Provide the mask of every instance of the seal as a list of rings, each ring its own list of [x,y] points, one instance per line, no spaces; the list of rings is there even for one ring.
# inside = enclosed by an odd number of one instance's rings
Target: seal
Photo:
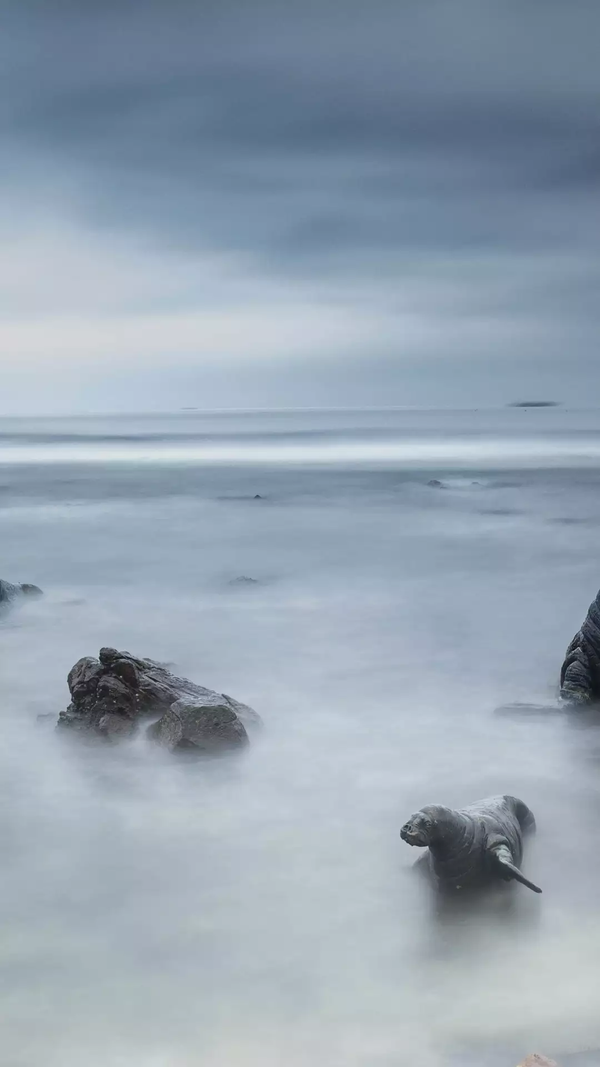
[[[498,880],[515,880],[538,894],[543,891],[523,875],[520,869],[523,853],[523,836],[535,830],[534,815],[523,801],[508,794],[485,799],[459,810],[436,805],[424,807],[410,818],[401,829],[400,837],[411,846],[428,848],[428,852],[418,863],[424,863],[438,888],[442,890],[454,890],[480,887]]]

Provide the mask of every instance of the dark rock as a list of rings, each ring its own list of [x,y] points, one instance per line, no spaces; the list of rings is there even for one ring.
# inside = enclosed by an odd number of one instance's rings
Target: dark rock
[[[560,675],[560,694],[563,699],[573,703],[590,703],[600,700],[600,591],[591,605],[580,629],[568,646]]]
[[[257,585],[259,584],[257,580],[253,578],[245,576],[240,576],[236,578],[231,580],[227,583],[231,586],[240,586]]]
[[[58,726],[109,739],[117,739],[134,734],[141,720],[153,717],[162,719],[176,703],[183,703],[198,708],[209,709],[220,708],[220,721],[205,718],[203,728],[205,738],[210,732],[211,721],[215,739],[220,738],[224,728],[224,708],[233,722],[239,723],[239,728],[230,727],[228,732],[246,736],[245,727],[259,726],[261,719],[251,708],[231,698],[174,675],[163,666],[149,659],[139,659],[126,652],[106,647],[101,649],[98,658],[84,657],[75,664],[67,677],[72,703],[59,715]],[[190,724],[190,737],[195,736]],[[222,747],[222,740],[215,747]],[[190,742],[200,747],[199,742]],[[197,736],[201,733],[198,725]]]
[[[263,498],[260,494],[256,494],[253,499],[258,500],[262,500]]]
[[[199,754],[244,747],[248,742],[248,736],[245,728],[231,705],[224,703],[224,698],[218,694],[213,694],[212,699],[205,698],[202,702],[191,701],[187,698],[175,702],[149,730],[150,736],[162,746],[171,751],[184,750]]]
[[[70,693],[74,701],[80,701],[86,696],[95,694],[99,679],[102,674],[102,666],[98,661],[92,657],[84,657],[78,661],[70,671],[67,679]]]
[[[439,489],[444,488],[443,484],[440,480],[436,479],[432,479],[427,482],[428,487],[436,488]]]
[[[15,584],[0,579],[0,604],[6,605],[25,597],[38,597],[42,595],[42,590],[38,587],[29,583]]]
[[[129,658],[129,654],[125,653],[121,654],[115,649],[108,647],[104,647],[100,649],[98,658],[103,665],[110,665],[118,659],[122,657],[125,658],[125,657]]]

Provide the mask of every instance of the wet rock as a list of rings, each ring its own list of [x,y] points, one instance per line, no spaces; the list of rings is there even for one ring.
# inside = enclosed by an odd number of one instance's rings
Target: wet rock
[[[0,579],[0,605],[7,605],[25,597],[37,597],[43,595],[42,590],[38,587],[29,583],[21,583],[15,584]]]
[[[183,699],[175,702],[149,730],[149,734],[157,743],[171,751],[182,750],[197,754],[208,753],[245,747],[248,742],[247,731],[231,705],[224,702],[224,698],[218,694],[213,694],[211,699],[205,698],[202,702]]]
[[[600,591],[589,608],[584,622],[567,649],[560,676],[560,694],[563,699],[573,703],[581,704],[595,702],[600,699]]]
[[[239,576],[234,579],[230,580],[228,584],[231,586],[239,587],[240,586],[248,586],[257,585],[260,583],[255,579],[250,577],[244,576]]]
[[[436,479],[432,479],[427,482],[428,487],[439,489],[445,488],[443,484],[440,480]]]
[[[126,652],[106,647],[101,649],[98,658],[84,657],[77,662],[68,674],[68,682],[71,698],[70,706],[59,715],[57,727],[82,732],[90,736],[115,740],[132,735],[138,728],[141,721],[152,717],[161,719],[176,704],[182,701],[197,708],[214,708],[227,709],[231,719],[241,724],[237,734],[246,735],[246,726],[251,728],[260,724],[260,717],[248,706],[224,694],[220,694],[173,674],[163,666],[149,659],[139,659]],[[225,718],[223,711],[218,722],[215,718],[212,726],[215,738],[223,734]],[[203,729],[205,737],[210,731],[210,719],[206,717],[201,729],[197,727],[198,739]],[[190,737],[195,736],[190,725]],[[237,732],[232,727],[229,733]]]

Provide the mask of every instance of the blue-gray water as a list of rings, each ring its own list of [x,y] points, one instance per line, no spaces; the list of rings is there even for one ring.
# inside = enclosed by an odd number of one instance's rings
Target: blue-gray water
[[[484,412],[308,412],[0,421],[0,577],[42,585],[47,595],[0,620],[0,786],[1,796],[0,958],[2,1067],[389,1067],[393,1064],[508,1063],[533,1048],[562,1052],[600,1045],[597,997],[600,968],[599,876],[600,726],[555,715],[521,722],[492,715],[495,706],[512,701],[552,702],[562,655],[600,583],[600,413],[553,409]],[[120,750],[74,750],[35,717],[67,706],[66,674],[77,658],[109,644],[175,664],[178,672],[252,704],[264,718],[265,730],[243,759],[201,767],[166,759],[140,740]],[[515,792],[534,808],[540,829],[526,856],[527,871],[545,890],[540,899],[518,887],[469,914],[440,917],[409,871],[415,856],[398,838],[400,823],[423,803],[463,804],[493,792]],[[241,574],[262,583],[249,588],[227,584]]]

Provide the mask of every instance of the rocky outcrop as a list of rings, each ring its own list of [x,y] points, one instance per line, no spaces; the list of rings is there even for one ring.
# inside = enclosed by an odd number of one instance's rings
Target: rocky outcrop
[[[152,718],[160,721],[153,735],[168,748],[195,746],[209,748],[209,736],[212,749],[222,747],[235,735],[244,742],[248,739],[246,729],[260,724],[260,718],[252,709],[224,694],[220,694],[173,674],[163,666],[149,659],[141,659],[112,648],[101,648],[98,658],[84,657],[75,664],[67,677],[72,703],[59,716],[57,727],[112,740],[132,736],[142,720]],[[191,711],[196,708],[195,727]]]
[[[42,590],[37,586],[27,583],[21,583],[15,584],[0,579],[0,606],[5,606],[26,596],[36,597],[42,595]]]
[[[590,606],[582,626],[568,646],[560,677],[560,694],[563,699],[575,703],[590,703],[600,700],[600,591]]]

